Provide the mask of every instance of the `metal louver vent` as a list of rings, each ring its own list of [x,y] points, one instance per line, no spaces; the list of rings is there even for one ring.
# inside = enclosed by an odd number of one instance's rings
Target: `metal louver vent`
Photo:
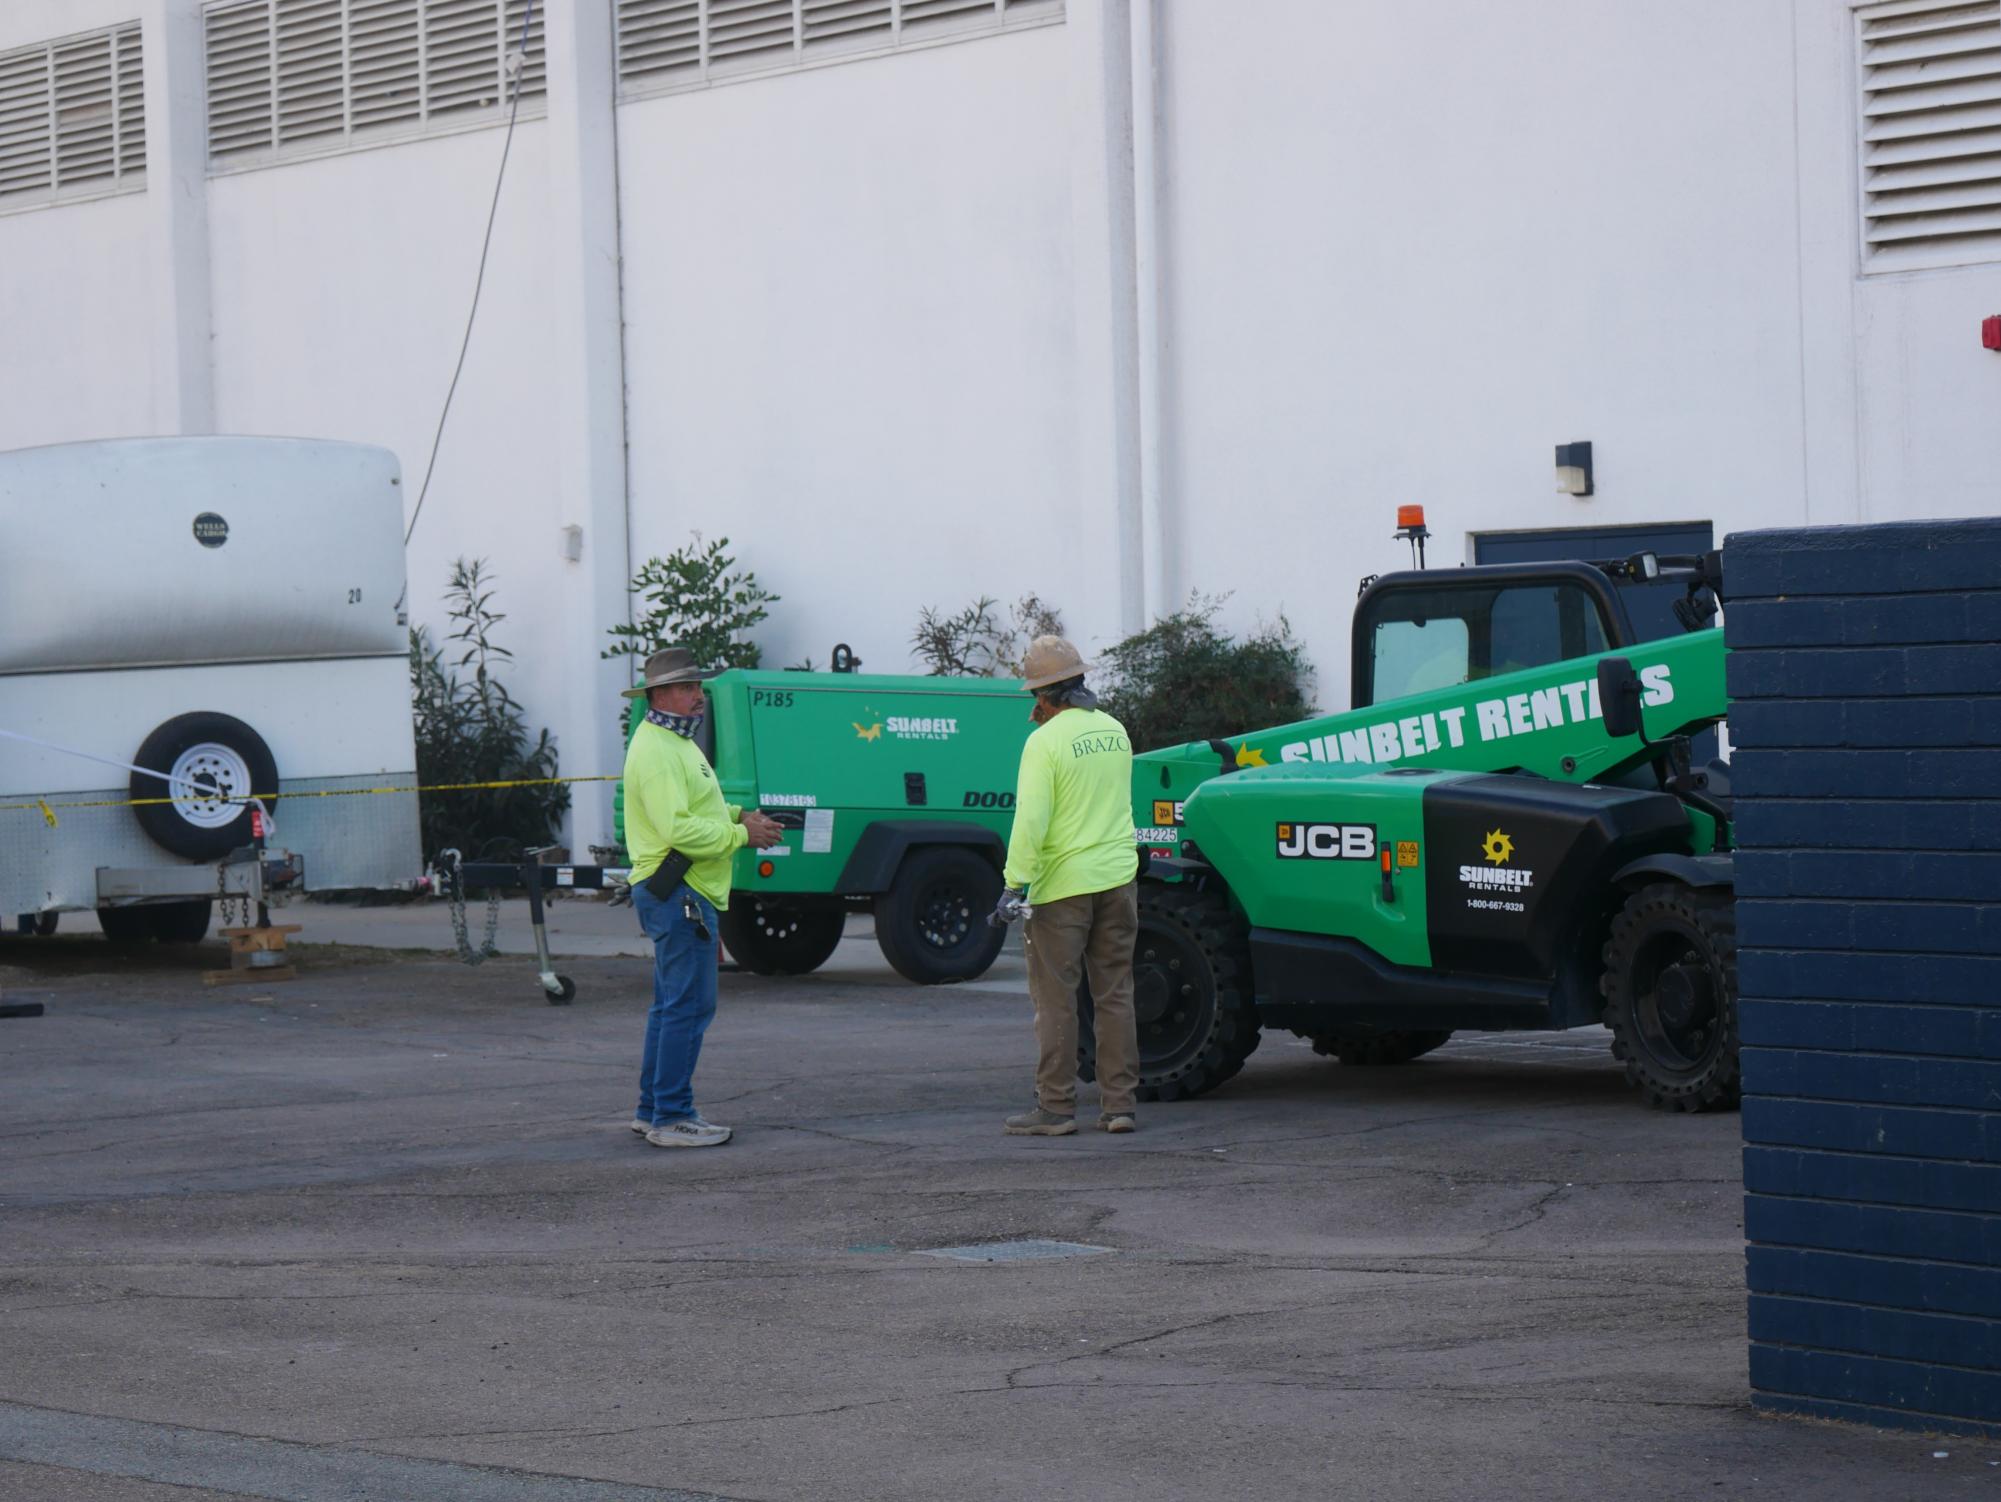
[[[126,26],[115,32],[117,83],[116,115],[118,131],[119,175],[144,171],[146,156],[142,34],[137,26]]]
[[[422,116],[419,15],[416,0],[350,0],[348,23],[348,84],[351,126],[354,131],[417,122]]]
[[[289,147],[321,152],[372,138],[501,119],[511,99],[514,55],[522,54],[520,90],[524,102],[546,94],[544,14],[550,1],[500,0],[219,0],[207,8],[209,152],[218,162]]]
[[[1889,0],[1857,11],[1862,61],[1865,271],[1895,270],[2001,259],[2001,0]]]
[[[785,64],[794,52],[794,7],[791,0],[707,0],[707,50],[712,70],[716,66],[765,68]]]
[[[834,48],[887,45],[893,37],[896,21],[893,0],[802,0],[802,45],[809,54]]]
[[[277,138],[281,145],[344,132],[345,124],[345,92],[341,0],[304,0],[279,7],[277,14]]]
[[[617,13],[618,68],[621,84],[644,76],[670,81],[699,80],[702,63],[701,40],[701,0],[622,0]]]
[[[665,92],[858,55],[994,33],[1063,20],[1065,0],[795,0],[617,0],[618,75],[627,93]]]
[[[56,45],[53,55],[56,135],[55,146],[57,187],[116,177],[116,128],[114,118],[114,77],[112,37],[107,32]]]
[[[429,0],[423,15],[424,80],[427,117],[434,119],[461,111],[487,109],[498,103],[503,80],[500,72],[501,46],[493,0]]]
[[[270,146],[273,139],[272,100],[273,69],[270,0],[243,0],[239,3],[210,8],[205,14],[205,36],[208,138],[210,154],[216,156]]]
[[[0,207],[16,207],[139,187],[145,159],[143,64],[138,23],[121,26],[0,54]]]

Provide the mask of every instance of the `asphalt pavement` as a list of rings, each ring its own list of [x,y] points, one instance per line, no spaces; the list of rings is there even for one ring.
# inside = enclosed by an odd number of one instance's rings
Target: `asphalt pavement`
[[[999,1118],[1028,1102],[1032,1046],[1017,954],[977,985],[920,990],[895,979],[860,926],[825,974],[782,982],[727,974],[697,1098],[739,1138],[719,1151],[659,1151],[628,1133],[647,987],[645,961],[607,953],[566,960],[577,1003],[548,1007],[519,957],[471,969],[433,953],[426,910],[341,910],[343,943],[304,945],[291,983],[205,987],[222,952],[116,951],[88,932],[0,943],[0,991],[48,1013],[0,1023],[0,1502],[513,1502],[662,1502],[669,1498],[849,1499],[1731,1498],[2001,1497],[2001,1446],[1757,1416],[1747,1403],[1737,1118],[1657,1116],[1629,1097],[1598,1033],[1463,1038],[1407,1069],[1346,1069],[1271,1034],[1240,1077],[1208,1099],[1144,1107],[1136,1136],[1006,1139]],[[631,920],[576,902],[572,948]],[[318,906],[287,913],[332,938]]]

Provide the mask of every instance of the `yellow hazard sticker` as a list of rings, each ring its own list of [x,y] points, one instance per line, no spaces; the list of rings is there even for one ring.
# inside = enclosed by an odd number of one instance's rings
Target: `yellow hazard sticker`
[[[1415,841],[1397,841],[1396,846],[1397,866],[1402,869],[1413,869],[1419,867],[1419,844]]]

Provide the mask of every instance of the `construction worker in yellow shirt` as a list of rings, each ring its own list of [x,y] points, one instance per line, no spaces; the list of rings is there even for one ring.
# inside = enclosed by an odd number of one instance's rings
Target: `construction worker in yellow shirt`
[[[1008,1135],[1061,1136],[1076,1132],[1079,981],[1088,973],[1094,1007],[1100,1104],[1099,1128],[1118,1134],[1135,1130],[1138,1048],[1133,996],[1133,962],[1137,931],[1137,850],[1131,812],[1132,747],[1123,725],[1103,711],[1085,684],[1086,665],[1074,646],[1058,636],[1041,636],[1030,645],[1023,674],[1035,701],[1031,717],[1038,727],[1023,746],[1002,897],[990,921],[1000,926],[1022,917],[1038,1048],[1036,1109],[1005,1119]]]

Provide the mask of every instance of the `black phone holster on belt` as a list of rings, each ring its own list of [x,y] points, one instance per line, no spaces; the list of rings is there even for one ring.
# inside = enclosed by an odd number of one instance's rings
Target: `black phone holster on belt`
[[[653,897],[663,901],[669,899],[682,884],[692,865],[691,858],[679,852],[670,851],[655,871],[641,883]]]

